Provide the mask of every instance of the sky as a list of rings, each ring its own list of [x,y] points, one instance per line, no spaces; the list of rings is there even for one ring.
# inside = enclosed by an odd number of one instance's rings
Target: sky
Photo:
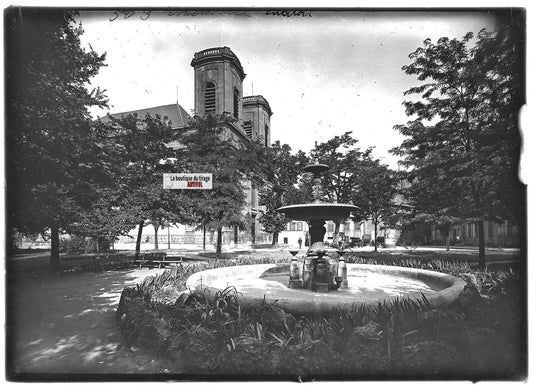
[[[243,83],[243,95],[262,95],[268,100],[273,112],[271,119],[271,140],[287,144],[295,151],[302,150],[308,152],[315,145],[350,130],[362,149],[374,146],[374,156],[396,169],[398,159],[389,153],[390,149],[401,144],[402,136],[392,127],[408,122],[402,102],[408,98],[402,93],[418,83],[415,76],[406,75],[401,68],[410,63],[408,55],[422,45],[426,37],[436,41],[441,37],[460,38],[470,31],[476,33],[483,28],[494,29],[493,18],[486,12],[456,12],[314,11],[304,16],[287,16],[269,15],[264,11],[225,13],[215,11],[208,15],[193,15],[177,12],[159,11],[119,14],[114,11],[87,11],[79,13],[84,31],[82,42],[101,54],[106,53],[106,65],[94,79],[91,86],[105,89],[110,102],[109,112],[116,113],[179,102],[188,112],[194,109],[193,83],[194,71],[190,64],[194,53],[210,47],[227,46],[237,55],[247,75]],[[106,111],[93,110],[94,117],[105,115]]]

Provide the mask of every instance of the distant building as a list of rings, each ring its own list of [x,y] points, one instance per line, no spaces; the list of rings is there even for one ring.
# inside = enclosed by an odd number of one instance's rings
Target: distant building
[[[444,246],[446,243],[446,234],[434,224],[426,223],[408,226],[396,231],[396,239],[398,243],[410,245],[429,245]],[[486,247],[517,247],[519,244],[519,232],[518,225],[507,220],[503,220],[499,222],[485,220],[484,225],[484,236]],[[457,245],[477,246],[479,243],[479,227],[476,221],[456,223],[452,225],[449,234],[449,242],[452,246]],[[410,184],[406,181],[402,181],[400,189],[404,189],[408,188]]]

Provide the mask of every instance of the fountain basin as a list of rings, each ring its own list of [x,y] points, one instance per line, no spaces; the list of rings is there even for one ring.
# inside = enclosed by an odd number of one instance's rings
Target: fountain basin
[[[289,264],[261,264],[218,268],[195,273],[188,279],[186,285],[192,291],[205,292],[208,297],[214,297],[215,293],[231,286],[235,287],[244,306],[260,301],[274,302],[289,313],[302,314],[319,314],[328,312],[334,309],[349,311],[356,305],[374,305],[392,300],[397,297],[422,298],[422,293],[432,306],[449,304],[458,298],[466,283],[460,278],[442,273],[418,269],[379,265],[347,264],[348,278],[348,288],[325,293],[317,293],[302,289],[290,289],[288,280]]]

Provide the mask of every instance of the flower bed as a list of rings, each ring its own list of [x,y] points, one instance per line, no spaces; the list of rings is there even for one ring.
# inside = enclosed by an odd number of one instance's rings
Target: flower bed
[[[456,303],[445,308],[433,309],[423,300],[399,299],[372,307],[362,305],[345,312],[337,311],[321,316],[299,316],[286,313],[274,303],[259,302],[245,309],[239,303],[234,289],[228,288],[217,293],[213,300],[203,294],[185,292],[185,280],[193,273],[207,268],[247,263],[245,259],[200,265],[194,264],[150,278],[136,288],[124,288],[117,312],[117,318],[124,340],[128,345],[145,347],[173,360],[175,368],[170,370],[174,377],[193,375],[197,378],[229,377],[239,379],[247,378],[318,379],[455,379],[484,380],[501,379],[512,380],[524,377],[526,368],[524,329],[524,318],[521,314],[520,277],[514,272],[475,272],[458,265],[442,264],[439,271],[455,274],[466,272],[467,285]],[[403,266],[409,266],[417,263],[404,261]]]

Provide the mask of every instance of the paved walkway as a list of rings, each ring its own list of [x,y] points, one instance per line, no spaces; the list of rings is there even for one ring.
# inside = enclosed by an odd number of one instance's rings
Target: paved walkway
[[[122,289],[140,282],[144,277],[158,273],[163,270],[143,268],[121,271],[108,271],[97,273],[85,272],[58,274],[34,273],[18,274],[16,278],[7,279],[7,324],[8,365],[14,372],[26,374],[38,373],[83,374],[157,374],[169,372],[167,364],[150,354],[135,348],[129,349],[121,346],[119,331],[115,321],[115,313]]]

